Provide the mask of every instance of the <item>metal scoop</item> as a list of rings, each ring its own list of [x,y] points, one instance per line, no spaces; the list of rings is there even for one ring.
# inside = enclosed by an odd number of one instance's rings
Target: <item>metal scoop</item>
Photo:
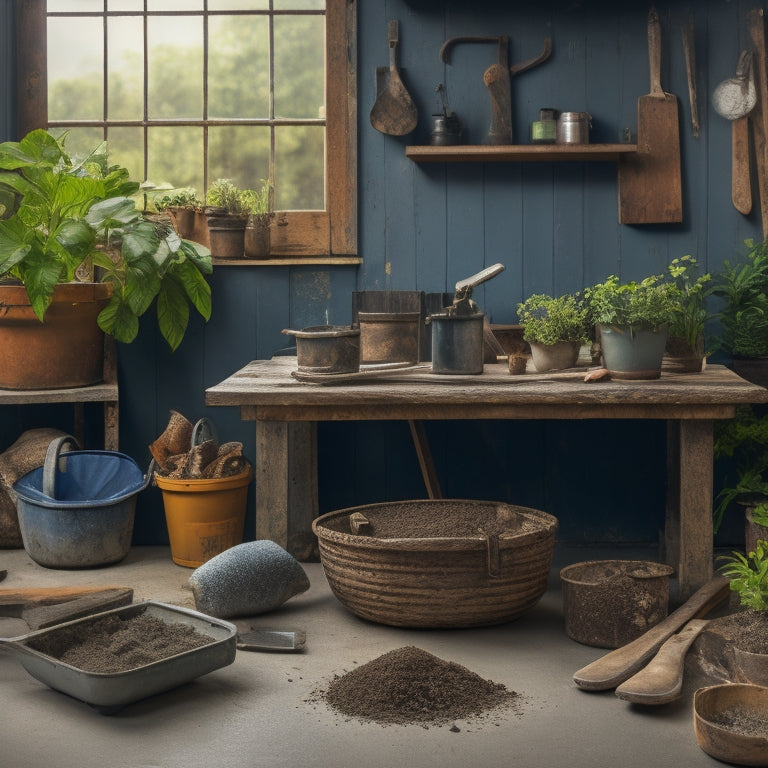
[[[713,93],[713,107],[718,114],[729,120],[736,120],[749,114],[755,106],[757,98],[754,80],[752,76],[752,53],[746,50],[741,53],[737,67],[736,76],[725,80],[716,87]]]

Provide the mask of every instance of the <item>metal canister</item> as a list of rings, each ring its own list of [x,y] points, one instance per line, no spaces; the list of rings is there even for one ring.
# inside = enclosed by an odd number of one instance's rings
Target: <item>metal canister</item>
[[[557,144],[584,144],[589,143],[589,131],[591,127],[591,115],[586,112],[562,112],[558,119],[557,128]]]

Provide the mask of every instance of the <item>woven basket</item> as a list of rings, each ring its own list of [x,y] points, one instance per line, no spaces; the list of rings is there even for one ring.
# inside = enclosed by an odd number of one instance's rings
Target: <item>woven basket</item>
[[[489,501],[455,500],[418,500],[368,505],[331,512],[316,519],[312,527],[318,538],[322,565],[333,593],[352,613],[369,620],[393,626],[427,628],[455,628],[500,624],[516,618],[536,604],[545,591],[553,553],[557,519],[542,511]],[[467,530],[449,535],[462,520],[467,520]],[[407,520],[405,532],[401,521]]]

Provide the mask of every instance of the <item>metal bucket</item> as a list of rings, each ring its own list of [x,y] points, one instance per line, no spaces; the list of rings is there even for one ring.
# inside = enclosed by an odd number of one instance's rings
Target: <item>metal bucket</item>
[[[295,336],[296,340],[298,370],[309,373],[332,374],[358,372],[360,364],[360,329],[347,326],[313,326],[298,330],[283,329],[282,333]]]
[[[20,530],[24,547],[31,558],[44,567],[67,569],[89,568],[118,562],[126,556],[131,544],[137,493],[148,486],[149,475],[145,476],[132,458],[114,451],[70,451],[61,453],[61,448],[69,442],[76,445],[73,437],[67,436],[54,440],[49,446],[44,466],[27,473],[14,484]]]
[[[465,315],[457,314],[437,314],[429,316],[429,321],[432,327],[432,372],[439,374],[483,374],[483,333],[484,313],[475,313]]]
[[[365,364],[376,364],[401,362],[416,363],[419,359],[419,333],[421,321],[421,312],[362,312],[358,313],[360,329],[360,363]]]

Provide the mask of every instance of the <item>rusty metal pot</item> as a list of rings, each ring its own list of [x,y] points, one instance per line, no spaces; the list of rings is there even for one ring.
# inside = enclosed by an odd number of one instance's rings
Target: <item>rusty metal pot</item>
[[[298,330],[283,329],[282,333],[295,336],[296,340],[298,371],[310,373],[333,374],[358,372],[360,364],[360,329],[347,326],[313,326]]]

